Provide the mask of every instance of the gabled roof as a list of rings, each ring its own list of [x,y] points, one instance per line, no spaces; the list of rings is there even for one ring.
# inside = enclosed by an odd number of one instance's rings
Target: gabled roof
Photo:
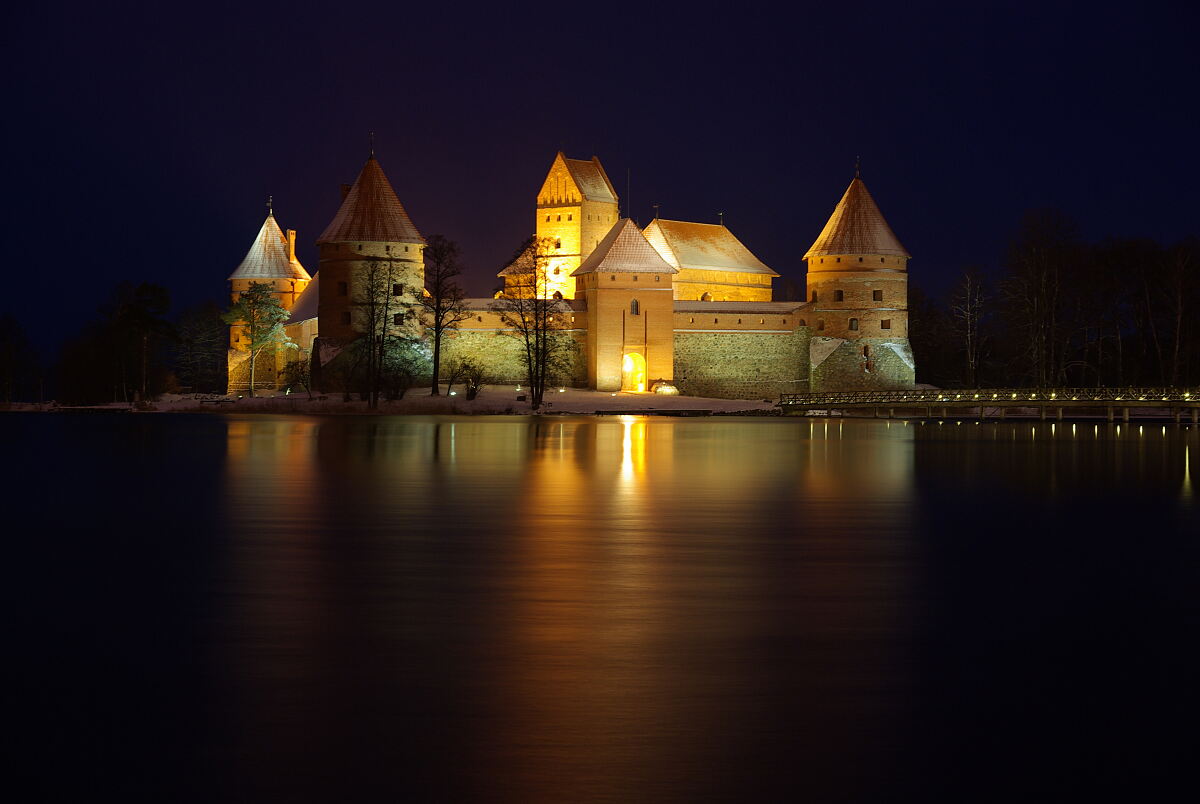
[[[378,162],[373,155],[367,161],[342,203],[335,217],[317,240],[318,244],[330,242],[383,242],[426,243],[410,219]]]
[[[309,280],[310,276],[297,259],[289,259],[287,240],[273,216],[273,213],[269,213],[248,253],[235,271],[230,275],[228,279],[286,279]]]
[[[644,232],[646,238],[669,264],[677,268],[764,274],[774,277],[779,275],[758,259],[724,225],[666,220],[656,218],[646,228]]]
[[[805,255],[804,260],[814,256],[839,255],[890,255],[907,257],[911,256],[897,238],[887,223],[861,178],[856,176],[851,183],[815,242]]]
[[[289,312],[291,323],[297,323],[318,317],[319,288],[320,274],[319,272],[306,287],[297,299]]]
[[[571,200],[576,193],[580,199],[590,201],[617,203],[617,195],[598,158],[594,156],[589,160],[569,159],[559,150],[538,195],[538,204],[547,204]],[[561,181],[565,176],[573,186],[564,186]]]
[[[631,219],[626,218],[616,224],[575,271],[572,276],[596,272],[625,273],[677,273],[677,269],[665,261],[658,251],[653,247]]]

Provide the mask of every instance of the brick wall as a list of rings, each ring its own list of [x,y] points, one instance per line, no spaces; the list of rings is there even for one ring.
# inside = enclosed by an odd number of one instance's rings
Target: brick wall
[[[722,398],[761,399],[776,399],[780,393],[808,390],[808,329],[799,329],[792,333],[729,332],[725,333],[676,333],[674,341],[674,364],[675,384],[682,394]]]
[[[813,337],[812,357],[819,362],[811,368],[811,390],[816,391],[894,389],[914,388],[915,372],[911,350],[906,339],[867,339],[847,340]],[[868,351],[864,356],[864,346]]]

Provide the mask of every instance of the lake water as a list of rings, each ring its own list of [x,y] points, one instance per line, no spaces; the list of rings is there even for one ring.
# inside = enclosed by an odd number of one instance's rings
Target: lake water
[[[37,789],[49,795],[83,790],[119,800],[396,801],[1068,801],[1117,791],[1132,800],[1160,800],[1193,761],[1200,616],[1200,507],[1193,478],[1200,442],[1196,428],[1157,424],[913,423],[839,419],[575,417],[326,417],[1,414],[9,605],[16,627],[6,649],[11,713]]]

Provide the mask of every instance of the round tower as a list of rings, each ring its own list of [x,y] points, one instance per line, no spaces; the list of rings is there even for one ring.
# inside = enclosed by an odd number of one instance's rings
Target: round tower
[[[368,276],[385,277],[389,299],[388,308],[394,323],[389,328],[397,334],[420,335],[420,325],[410,313],[425,290],[423,252],[425,241],[407,214],[373,153],[365,164],[353,185],[343,188],[343,199],[338,212],[317,241],[319,252],[319,276],[318,327],[320,338],[345,343],[361,334],[360,310],[369,291],[365,285]]]
[[[285,236],[273,215],[273,208],[269,200],[267,216],[247,254],[236,270],[229,276],[231,301],[237,303],[241,293],[247,291],[252,283],[269,284],[274,295],[284,309],[291,310],[312,279],[295,255],[296,231],[288,229]],[[247,337],[241,324],[233,324],[230,329],[230,348],[237,351],[245,351],[248,347]]]
[[[866,388],[910,388],[915,383],[915,368],[908,342],[907,265],[910,255],[888,225],[856,168],[856,174],[821,233],[804,257],[807,264],[807,302],[812,306],[808,322],[815,344],[823,338],[823,347],[814,351],[814,390]],[[821,371],[817,371],[816,358],[836,358]]]

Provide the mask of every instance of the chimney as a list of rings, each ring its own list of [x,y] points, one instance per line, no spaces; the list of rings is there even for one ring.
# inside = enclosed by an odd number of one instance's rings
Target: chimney
[[[296,230],[288,229],[287,232],[287,251],[289,262],[295,262],[296,260],[295,248],[296,244]]]
[[[341,198],[343,202],[348,195],[350,191],[352,186],[349,184],[341,184]]]

